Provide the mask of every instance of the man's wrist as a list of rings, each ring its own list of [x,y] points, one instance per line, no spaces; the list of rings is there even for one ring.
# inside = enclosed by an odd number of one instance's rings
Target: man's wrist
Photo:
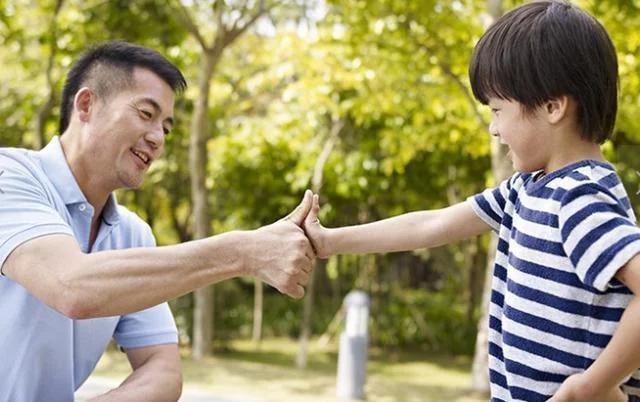
[[[255,230],[249,230],[245,231],[238,230],[226,233],[229,238],[228,250],[231,254],[231,265],[234,277],[255,277],[255,266],[251,262],[251,256],[257,240]]]

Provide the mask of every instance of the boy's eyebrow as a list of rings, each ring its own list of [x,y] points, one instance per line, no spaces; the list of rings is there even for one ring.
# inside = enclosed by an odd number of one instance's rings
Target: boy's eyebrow
[[[162,112],[162,108],[159,103],[152,98],[146,97],[145,97],[141,99],[140,98],[139,102],[146,103],[152,106],[154,109],[156,113],[161,114]],[[166,121],[173,126],[174,125],[174,121],[173,117],[168,117],[168,118],[164,120]]]

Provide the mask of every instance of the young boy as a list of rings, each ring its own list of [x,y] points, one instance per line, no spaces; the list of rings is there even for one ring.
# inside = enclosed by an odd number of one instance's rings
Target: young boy
[[[493,112],[490,132],[509,148],[509,154],[517,173],[494,189],[489,189],[461,203],[441,210],[413,212],[369,224],[331,229],[322,227],[316,218],[319,208],[317,194],[304,226],[320,258],[342,253],[390,252],[437,246],[493,230],[499,234],[492,286],[489,327],[489,363],[492,401],[640,401],[640,322],[640,235],[628,197],[613,167],[605,161],[599,147],[612,133],[617,109],[617,64],[614,46],[604,28],[591,15],[561,0],[528,3],[508,13],[488,29],[475,48],[470,67],[470,80],[475,96]]]

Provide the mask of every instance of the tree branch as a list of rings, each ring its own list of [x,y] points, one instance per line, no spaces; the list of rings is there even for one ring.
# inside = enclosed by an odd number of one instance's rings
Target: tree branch
[[[314,193],[319,193],[321,189],[323,181],[323,172],[327,161],[335,145],[339,138],[339,135],[345,125],[344,120],[332,116],[331,121],[331,128],[327,139],[316,161],[312,178],[311,188]]]
[[[177,14],[179,19],[183,22],[188,32],[190,32],[205,51],[209,50],[209,46],[195,23],[188,10],[179,0],[169,1],[169,6],[175,10]],[[177,3],[177,7],[173,4]]]
[[[483,126],[488,127],[489,124],[482,115],[477,105],[477,101],[475,99],[471,94],[468,88],[464,83],[461,78],[452,71],[449,65],[439,62],[438,64],[439,66],[445,74],[447,76],[453,80],[453,81],[460,89],[472,108],[474,114],[478,120]]]

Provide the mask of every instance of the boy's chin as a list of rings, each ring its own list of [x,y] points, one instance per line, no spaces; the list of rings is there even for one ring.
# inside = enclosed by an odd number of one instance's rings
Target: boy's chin
[[[542,166],[539,164],[527,164],[513,158],[512,159],[512,165],[514,169],[514,171],[521,173],[530,173],[542,170],[544,170],[544,166]]]

